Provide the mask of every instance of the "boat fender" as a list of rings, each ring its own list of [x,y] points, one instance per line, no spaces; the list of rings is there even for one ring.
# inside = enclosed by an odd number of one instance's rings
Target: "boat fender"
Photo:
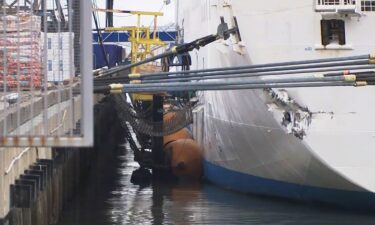
[[[164,146],[174,141],[181,139],[192,139],[192,135],[188,128],[182,128],[182,129],[172,134],[163,137],[164,141],[163,139]],[[176,115],[174,112],[169,112],[165,114],[163,120],[166,124],[167,123],[174,120]]]
[[[202,174],[202,151],[200,147],[197,142],[191,139],[180,139],[170,143],[165,146],[164,150],[170,159],[170,165],[173,175],[174,175],[180,178],[186,178],[190,180],[197,180],[201,178]]]

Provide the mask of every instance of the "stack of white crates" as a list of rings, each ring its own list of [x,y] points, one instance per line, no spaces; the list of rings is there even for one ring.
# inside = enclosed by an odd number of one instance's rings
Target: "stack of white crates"
[[[74,65],[71,60],[72,58],[71,54],[73,53],[73,48],[74,34],[67,32],[60,33],[47,33],[47,50],[48,60],[46,64],[48,75],[48,82],[61,82],[65,80],[69,80],[73,72],[74,75]]]

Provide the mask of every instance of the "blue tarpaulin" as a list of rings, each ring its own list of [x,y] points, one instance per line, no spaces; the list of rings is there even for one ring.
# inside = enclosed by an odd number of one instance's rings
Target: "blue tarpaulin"
[[[122,62],[123,48],[120,46],[112,44],[106,44],[105,43],[104,48],[106,52],[108,61],[109,61],[109,66],[112,67]],[[99,44],[95,44],[94,43],[93,48],[94,54],[93,52],[94,69],[103,68],[101,67],[107,66],[106,63],[101,47]]]

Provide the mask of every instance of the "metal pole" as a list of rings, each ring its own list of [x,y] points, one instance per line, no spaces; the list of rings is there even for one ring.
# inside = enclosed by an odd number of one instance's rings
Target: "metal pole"
[[[159,75],[167,75],[174,74],[172,75],[185,74],[199,73],[214,72],[220,71],[237,70],[251,69],[262,68],[270,67],[289,66],[297,65],[312,64],[325,63],[334,62],[351,61],[355,60],[370,59],[370,55],[360,55],[358,56],[343,57],[331,58],[323,59],[309,60],[293,61],[287,62],[273,63],[261,64],[251,65],[232,67],[217,68],[205,69],[196,70],[184,71],[179,71],[171,73],[156,73]],[[155,73],[150,73],[148,74],[143,74],[141,75],[146,77],[155,76]]]
[[[277,72],[256,73],[252,74],[238,74],[220,75],[207,77],[187,78],[183,77],[165,79],[161,80],[142,80],[141,83],[144,84],[155,84],[160,83],[179,82],[183,82],[196,80],[200,81],[216,79],[229,79],[250,78],[270,76],[276,76],[289,75],[309,73],[324,72],[339,71],[341,72],[332,73],[323,75],[328,76],[337,76],[344,75],[344,71],[348,72],[349,68],[351,74],[372,73],[372,71],[360,72],[355,71],[358,70],[364,70],[375,69],[374,66],[365,65],[365,66],[346,67],[334,68],[321,69],[301,70],[297,70]],[[114,78],[99,79],[95,80],[95,86],[108,85],[114,83],[129,83],[129,78],[123,77],[112,77]]]
[[[245,74],[236,74],[222,75],[218,75],[206,77],[188,77],[172,78],[160,80],[143,80],[142,83],[144,84],[162,82],[183,82],[195,80],[200,80],[198,81],[205,80],[219,79],[236,78],[244,78],[268,76],[274,76],[302,74],[311,73],[321,72],[340,71],[345,70],[349,67],[344,67],[339,69],[335,68],[322,69],[302,70],[283,71],[281,72],[273,72],[257,73],[251,74],[253,73]],[[363,66],[355,68],[355,70],[370,69],[375,69],[375,67],[371,66]]]
[[[227,85],[222,86],[204,87],[180,87],[162,88],[158,87],[146,88],[132,88],[124,89],[124,92],[129,93],[149,92],[152,93],[168,92],[175,91],[207,91],[230,90],[257,89],[280,88],[300,88],[325,87],[348,86],[355,86],[355,82],[325,82],[323,83],[310,83],[288,84],[270,84],[248,85],[235,85],[231,86]]]
[[[93,91],[92,72],[93,64],[92,59],[92,55],[93,49],[91,39],[92,41],[92,34],[91,27],[87,24],[92,24],[91,15],[92,10],[92,6],[91,1],[80,1],[81,14],[80,25],[81,42],[80,47],[81,52],[80,54],[81,80],[82,90],[84,90],[82,97],[82,112],[84,116],[82,118],[82,133],[84,136],[84,141],[83,145],[88,146],[92,146],[94,142],[93,139],[93,107],[85,107],[93,105],[93,99],[90,95]]]
[[[321,59],[311,60],[293,61],[289,62],[271,63],[263,64],[251,65],[232,67],[218,68],[206,69],[186,71],[179,71],[171,73],[167,72],[157,73],[144,74],[141,76],[146,77],[168,75],[188,74],[199,73],[213,72],[233,70],[238,70],[253,69],[270,67],[289,66],[297,65],[312,64],[322,63],[335,62],[351,61],[356,60],[370,59],[371,55],[358,55],[360,56],[341,57],[335,58]],[[138,65],[139,64],[133,64],[119,67],[109,70],[102,72],[101,76],[108,76],[122,70],[125,70]],[[173,54],[172,50],[162,54],[148,59],[139,63],[141,64],[150,62]]]
[[[325,76],[320,77],[312,76],[299,78],[265,79],[250,79],[235,81],[230,81],[200,82],[187,82],[167,83],[145,84],[124,84],[123,86],[125,89],[130,88],[146,88],[161,87],[159,88],[168,87],[166,88],[173,87],[206,87],[210,86],[210,87],[214,86],[231,85],[263,84],[278,83],[290,83],[313,82],[323,82],[346,81],[355,81],[355,75],[348,76],[341,76],[323,77]]]
[[[104,44],[103,39],[101,32],[99,28],[99,26],[94,10],[92,13],[94,20],[96,29],[98,36],[99,45],[100,45],[103,56],[105,60],[105,62],[108,68],[110,68],[110,65],[108,60],[107,55]]]
[[[165,156],[163,149],[163,137],[159,137],[153,136],[152,139],[152,149],[153,161],[155,165],[163,165]],[[163,97],[159,95],[153,95],[152,118],[155,123],[157,123],[162,124],[163,120],[163,106],[164,100],[163,102]],[[153,175],[155,176],[159,176],[162,171],[161,171],[157,168],[153,168]],[[159,127],[155,125],[154,129],[156,131],[163,128],[163,124]]]
[[[319,68],[329,68],[343,66],[367,65],[369,64],[369,60],[365,59],[366,60],[360,60],[345,62],[335,62],[322,64],[304,65],[289,66],[277,67],[273,67],[244,69],[238,70],[240,69],[235,69],[224,71],[213,73],[203,73],[196,75],[198,74],[186,74],[182,77],[187,78],[204,77],[209,76],[213,76],[233,74],[250,74],[255,73],[274,72],[292,70],[314,69]],[[170,73],[169,75],[142,75],[141,77],[146,80],[149,79],[165,79],[170,77]]]

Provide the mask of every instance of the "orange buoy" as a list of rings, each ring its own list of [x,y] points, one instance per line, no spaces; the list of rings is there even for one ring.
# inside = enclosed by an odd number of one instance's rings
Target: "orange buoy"
[[[202,175],[202,151],[198,144],[194,140],[190,139],[180,139],[170,143],[165,146],[165,150],[170,157],[171,163],[172,172],[175,176],[184,178],[193,179],[199,179]]]
[[[177,140],[182,139],[192,139],[192,136],[190,132],[187,128],[183,128],[177,132],[167,136],[164,136],[164,145],[166,145]]]
[[[187,128],[184,128],[170,135],[166,136],[164,136],[164,145],[166,145],[174,141],[181,139],[192,139],[192,136],[190,132]],[[163,121],[166,122],[172,121],[176,115],[176,113],[174,112],[169,112],[165,114],[164,115]]]
[[[176,115],[176,113],[174,112],[169,112],[165,114],[164,113],[163,120],[165,122],[167,122],[173,120]]]

